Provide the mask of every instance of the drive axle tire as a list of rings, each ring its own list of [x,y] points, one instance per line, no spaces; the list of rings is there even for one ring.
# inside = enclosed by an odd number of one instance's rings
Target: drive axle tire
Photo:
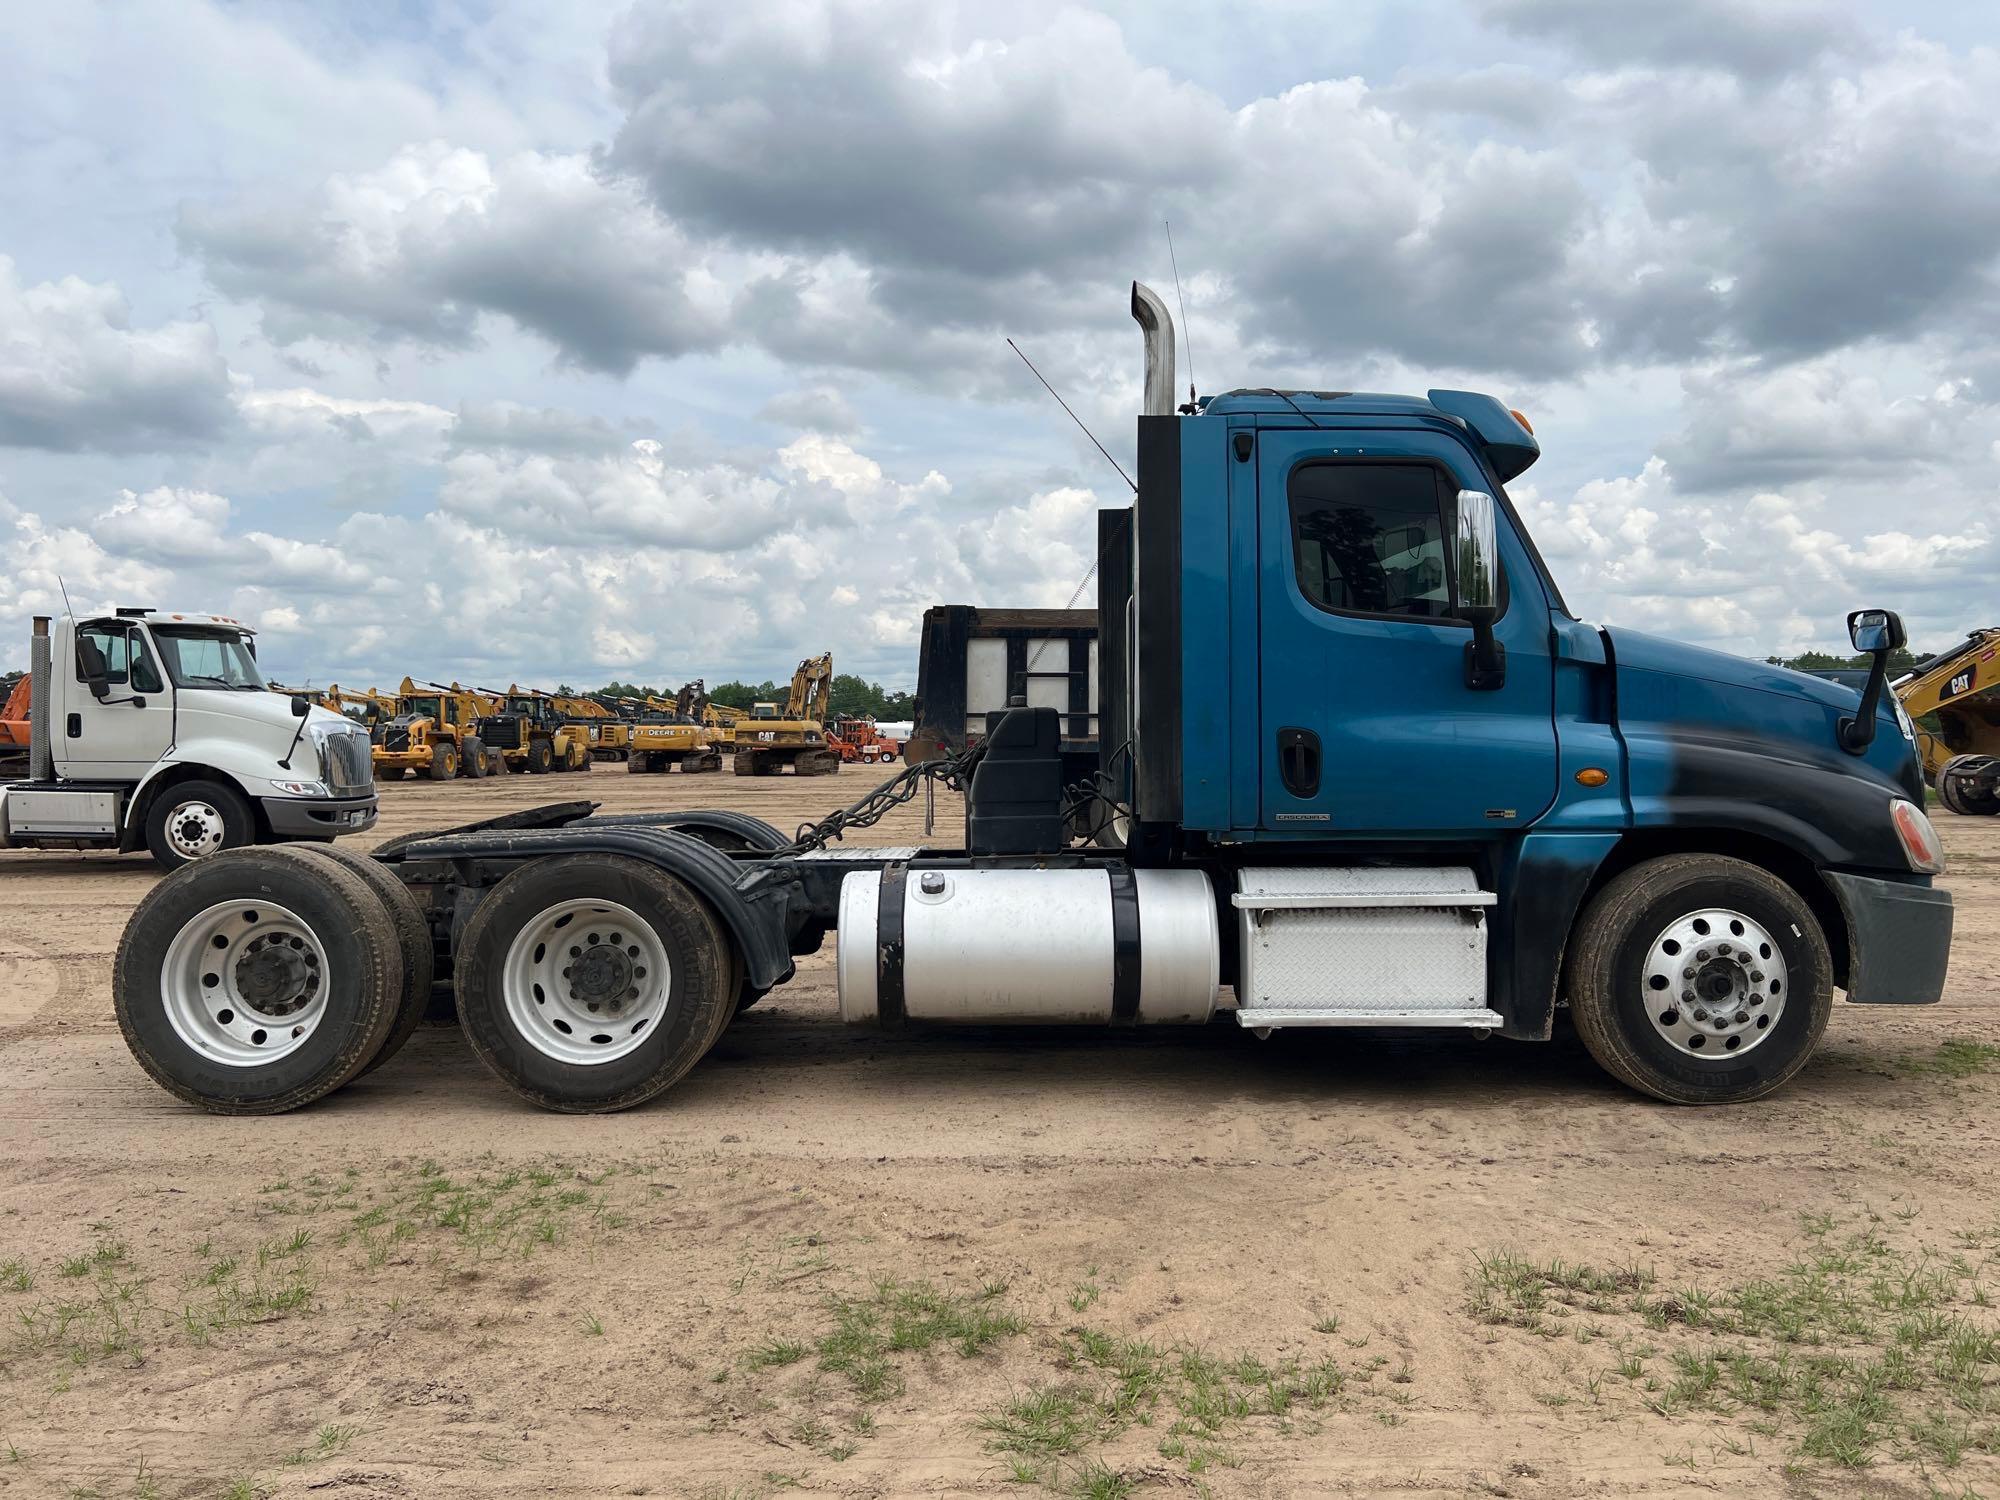
[[[332,1091],[364,1069],[392,1033],[402,1003],[403,956],[391,914],[369,882],[317,848],[288,845],[227,851],[167,876],[138,904],[121,937],[114,961],[113,1005],[127,1044],[142,1067],[175,1097],[219,1114],[270,1114],[300,1107]]]
[[[311,851],[361,876],[383,903],[394,925],[402,961],[402,993],[397,1015],[387,1039],[356,1076],[373,1071],[400,1051],[423,1021],[434,987],[436,958],[430,928],[421,903],[391,869],[372,857],[332,844],[312,846]]]
[[[475,907],[457,951],[455,983],[460,1021],[476,1054],[510,1089],[538,1107],[570,1113],[607,1112],[638,1106],[669,1088],[699,1060],[732,1019],[739,981],[733,952],[712,911],[678,879],[648,863],[620,856],[574,855],[537,859],[506,877]]]
[[[1756,865],[1714,855],[1672,855],[1648,861],[1618,875],[1595,896],[1578,925],[1567,972],[1570,1004],[1577,1031],[1596,1062],[1631,1087],[1668,1102],[1690,1104],[1736,1103],[1759,1098],[1781,1087],[1805,1065],[1823,1034],[1832,1010],[1833,970],[1827,941],[1810,907],[1791,887]]]
[[[251,842],[256,832],[256,822],[244,797],[230,785],[208,780],[190,780],[170,786],[157,794],[147,814],[146,842],[156,864],[168,872]]]

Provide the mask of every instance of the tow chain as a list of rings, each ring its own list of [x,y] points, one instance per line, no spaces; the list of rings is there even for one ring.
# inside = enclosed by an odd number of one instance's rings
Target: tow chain
[[[895,776],[877,786],[854,803],[818,821],[799,824],[793,844],[784,852],[796,855],[824,848],[828,843],[841,839],[848,831],[872,826],[897,807],[912,802],[920,788],[943,786],[950,791],[965,792],[973,771],[986,750],[983,743],[952,755],[907,766]]]

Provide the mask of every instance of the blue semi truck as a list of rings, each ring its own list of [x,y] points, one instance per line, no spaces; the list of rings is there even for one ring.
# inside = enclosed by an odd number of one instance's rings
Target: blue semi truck
[[[175,1095],[218,1112],[269,1112],[308,1103],[393,1054],[446,976],[471,1045],[501,1080],[533,1104],[566,1111],[616,1110],[654,1098],[685,1075],[730,1023],[835,932],[842,1019],[881,1028],[958,1023],[1445,1029],[1546,1040],[1562,1007],[1605,1069],[1644,1094],[1689,1105],[1755,1100],[1805,1066],[1836,1003],[1929,1004],[1941,996],[1953,917],[1908,721],[1883,681],[1903,628],[1889,611],[1856,611],[1849,632],[1876,663],[1863,690],[1575,618],[1504,488],[1540,453],[1528,422],[1487,395],[1436,389],[1423,398],[1320,390],[1241,389],[1176,407],[1171,319],[1157,295],[1133,286],[1147,357],[1135,504],[1100,516],[1100,751],[1087,777],[1065,770],[1059,711],[1022,705],[994,715],[975,750],[906,768],[853,806],[793,834],[729,810],[603,817],[581,801],[388,843],[367,858],[323,846],[229,851],[163,879],[132,916],[116,957],[115,1006],[135,1055]],[[862,847],[845,839],[936,781],[965,793],[963,847]]]

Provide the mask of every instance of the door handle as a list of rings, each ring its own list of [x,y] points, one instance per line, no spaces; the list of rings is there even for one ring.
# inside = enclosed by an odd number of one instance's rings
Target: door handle
[[[1317,795],[1321,778],[1321,743],[1317,733],[1303,728],[1289,727],[1279,729],[1277,740],[1280,775],[1286,790],[1296,798],[1311,799]]]
[[[77,713],[71,713],[67,715],[65,727],[67,738],[81,738],[83,733],[81,715]]]

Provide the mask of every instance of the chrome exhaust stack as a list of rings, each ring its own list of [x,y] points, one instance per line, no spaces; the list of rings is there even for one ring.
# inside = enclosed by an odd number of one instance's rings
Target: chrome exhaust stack
[[[29,709],[30,780],[44,783],[53,778],[53,758],[49,714],[51,678],[51,646],[48,617],[33,617],[30,658],[31,696]]]
[[[1175,414],[1175,329],[1168,307],[1160,296],[1143,284],[1134,281],[1131,293],[1131,314],[1143,331],[1145,350],[1144,392],[1141,410],[1143,416],[1171,416]]]

